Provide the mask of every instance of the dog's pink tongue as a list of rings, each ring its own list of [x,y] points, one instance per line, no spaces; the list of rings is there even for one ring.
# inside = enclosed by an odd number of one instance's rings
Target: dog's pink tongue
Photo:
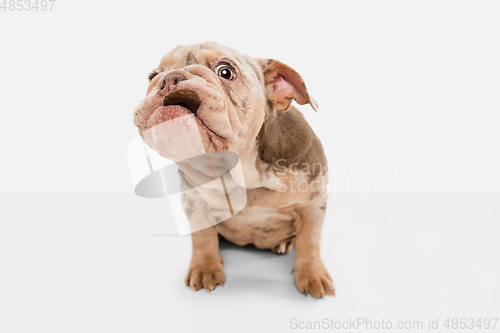
[[[157,108],[152,116],[152,121],[157,125],[170,120],[187,115],[192,114],[192,112],[188,109],[178,105],[170,105],[166,106],[161,106]]]

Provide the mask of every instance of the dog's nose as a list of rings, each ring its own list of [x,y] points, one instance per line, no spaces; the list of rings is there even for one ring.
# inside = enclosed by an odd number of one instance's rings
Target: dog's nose
[[[186,80],[186,77],[181,74],[172,74],[166,76],[161,80],[158,93],[162,95],[167,95],[173,88],[175,86],[180,82]]]

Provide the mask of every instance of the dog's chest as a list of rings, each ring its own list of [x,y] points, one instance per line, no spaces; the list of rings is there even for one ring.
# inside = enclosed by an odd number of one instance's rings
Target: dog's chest
[[[277,246],[285,240],[292,238],[295,234],[294,222],[297,216],[294,210],[280,210],[272,207],[252,206],[247,206],[231,218],[215,225],[217,231],[224,237],[230,241],[239,245],[253,244],[259,248],[271,248]],[[217,219],[217,211],[211,211],[212,215]]]

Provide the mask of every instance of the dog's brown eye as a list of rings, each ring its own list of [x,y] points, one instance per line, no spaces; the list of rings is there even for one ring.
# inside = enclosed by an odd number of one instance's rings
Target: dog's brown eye
[[[215,73],[219,76],[225,79],[229,80],[233,80],[235,76],[234,71],[232,68],[227,65],[222,64],[222,65],[217,66],[215,69]]]

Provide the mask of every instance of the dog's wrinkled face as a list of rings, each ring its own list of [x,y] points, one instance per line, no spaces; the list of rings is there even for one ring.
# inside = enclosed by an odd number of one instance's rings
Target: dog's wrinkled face
[[[193,143],[182,134],[188,128],[193,131],[196,125],[205,151],[219,151],[230,150],[234,152],[244,149],[249,142],[249,138],[255,138],[263,122],[266,110],[266,94],[262,69],[256,60],[215,43],[203,43],[205,44],[180,46],[174,49],[163,57],[158,68],[149,75],[150,81],[146,96],[136,109],[134,115],[134,123],[147,144],[155,148],[155,142],[161,141],[163,146],[167,145],[185,151],[194,149]],[[168,151],[161,155],[169,155]],[[194,120],[189,123],[189,118]]]
[[[293,100],[300,104],[309,104],[317,111],[317,104],[309,95],[304,82],[299,74],[287,65],[272,59],[255,59],[213,42],[200,44],[178,46],[163,57],[158,68],[149,75],[150,82],[146,96],[136,109],[134,115],[134,122],[145,142],[164,157],[178,161],[210,151],[230,151],[244,157],[254,145],[258,134],[265,120],[277,111],[287,112]]]

